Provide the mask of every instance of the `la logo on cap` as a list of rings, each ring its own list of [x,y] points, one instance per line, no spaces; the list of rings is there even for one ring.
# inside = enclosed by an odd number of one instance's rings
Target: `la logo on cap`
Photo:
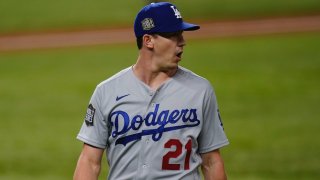
[[[149,18],[145,18],[141,23],[142,23],[143,30],[149,30],[155,27],[153,20],[154,19]]]
[[[178,8],[177,10],[174,6],[170,6],[173,10],[175,14],[176,18],[179,18],[177,19],[182,18],[181,14],[178,10]]]

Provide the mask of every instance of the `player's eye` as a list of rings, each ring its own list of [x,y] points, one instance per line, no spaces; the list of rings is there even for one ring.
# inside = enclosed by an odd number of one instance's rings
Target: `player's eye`
[[[177,38],[181,36],[183,31],[177,31],[179,32],[175,32],[161,33],[156,33],[160,36],[166,38]]]

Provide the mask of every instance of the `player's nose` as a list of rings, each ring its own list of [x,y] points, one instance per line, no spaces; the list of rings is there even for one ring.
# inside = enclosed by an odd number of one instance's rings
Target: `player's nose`
[[[186,42],[183,35],[181,34],[178,38],[178,46],[181,47],[185,46],[186,44]]]

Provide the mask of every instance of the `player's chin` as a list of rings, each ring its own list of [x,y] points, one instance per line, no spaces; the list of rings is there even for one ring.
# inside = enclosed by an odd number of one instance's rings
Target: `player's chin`
[[[176,58],[170,65],[174,68],[178,67],[179,63],[181,60],[181,58]]]
[[[173,62],[169,64],[168,64],[165,69],[169,70],[167,71],[172,71],[177,69],[179,65],[178,62]]]
[[[175,56],[174,58],[174,62],[177,63],[179,63],[182,59],[182,57],[180,56]]]

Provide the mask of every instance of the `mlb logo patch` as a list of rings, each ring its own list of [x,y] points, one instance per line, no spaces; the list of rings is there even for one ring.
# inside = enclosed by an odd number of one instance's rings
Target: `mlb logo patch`
[[[87,126],[93,126],[94,124],[94,119],[95,109],[92,104],[90,104],[87,109],[86,115],[85,118],[85,122]]]

